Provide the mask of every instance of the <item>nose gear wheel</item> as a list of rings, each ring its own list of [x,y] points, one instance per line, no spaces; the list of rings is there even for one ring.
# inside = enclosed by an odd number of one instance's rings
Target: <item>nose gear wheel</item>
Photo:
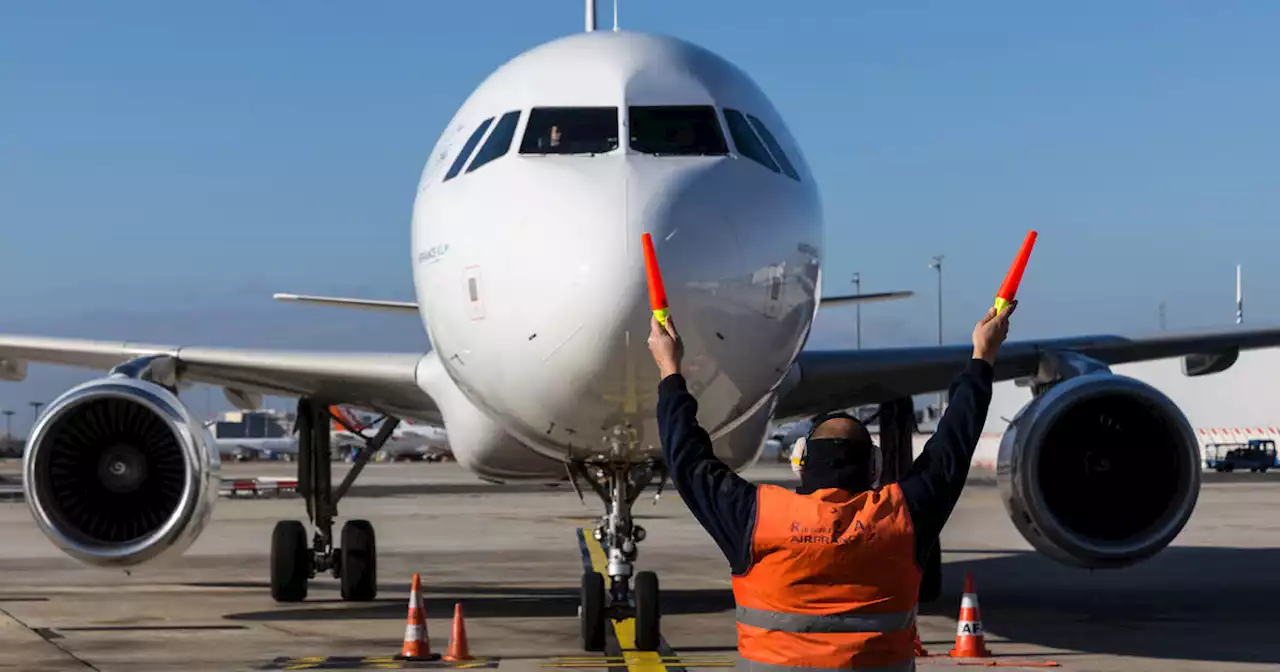
[[[601,651],[607,620],[635,619],[636,649],[655,652],[660,646],[660,599],[657,575],[650,571],[635,572],[634,564],[638,555],[638,544],[646,538],[646,531],[631,518],[633,505],[647,487],[657,481],[656,502],[667,476],[664,465],[652,459],[637,463],[622,459],[577,461],[569,465],[571,480],[580,497],[579,481],[586,482],[605,505],[605,514],[593,531],[592,537],[601,544],[606,556],[605,574],[608,578],[607,589],[602,574],[588,570],[583,577],[579,613],[583,648],[588,651]],[[622,454],[615,445],[614,455]]]

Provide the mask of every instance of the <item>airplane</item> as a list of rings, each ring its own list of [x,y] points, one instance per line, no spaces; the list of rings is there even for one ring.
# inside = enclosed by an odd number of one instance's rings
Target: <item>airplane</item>
[[[298,442],[273,413],[260,411],[238,413],[230,417],[203,423],[213,438],[221,459],[232,459],[238,461],[262,459],[269,455],[288,460],[295,459],[298,451]]]
[[[447,433],[443,427],[426,423],[416,423],[410,420],[403,420],[392,432],[380,452],[393,461],[398,458],[441,459],[449,454]],[[335,406],[330,408],[333,418],[331,425],[332,440],[339,445],[358,447],[363,443],[364,433],[376,429],[376,425],[385,419],[371,419],[362,417],[348,409]]]
[[[633,501],[666,478],[655,416],[658,373],[645,346],[651,318],[639,241],[651,232],[686,354],[684,372],[719,456],[736,471],[758,460],[770,422],[944,390],[971,355],[963,345],[813,350],[805,347],[819,308],[865,298],[822,296],[823,212],[815,175],[783,118],[749,75],[725,58],[683,39],[631,30],[597,30],[593,1],[587,0],[587,28],[522,52],[493,71],[461,105],[433,147],[421,174],[410,220],[414,302],[315,296],[311,303],[397,312],[419,318],[433,345],[428,352],[372,353],[283,351],[0,335],[0,378],[22,381],[30,361],[105,370],[105,376],[74,387],[48,406],[31,434],[23,467],[25,496],[40,530],[65,553],[89,565],[127,567],[182,553],[204,529],[215,501],[219,461],[210,439],[177,394],[181,384],[215,384],[239,408],[255,408],[264,394],[298,398],[299,484],[312,534],[301,520],[280,521],[273,530],[270,557],[271,594],[279,603],[306,600],[308,581],[328,571],[347,600],[372,600],[377,592],[375,535],[368,520],[346,520],[335,537],[336,507],[366,462],[403,418],[445,426],[455,458],[475,475],[495,481],[584,482],[602,499],[605,513],[594,533],[607,550],[607,577],[585,571],[580,589],[579,632],[585,650],[602,650],[606,618],[635,617],[637,647],[653,651],[658,644],[658,577],[635,567],[645,531],[631,519]],[[1242,350],[1280,346],[1280,328],[1245,328],[1138,338],[1098,335],[1007,342],[994,369],[997,380],[1025,380],[1034,396],[1011,421],[999,451],[1006,506],[1031,545],[1060,562],[1084,568],[1125,567],[1154,556],[1174,539],[1195,507],[1200,475],[1197,440],[1178,406],[1151,385],[1111,372],[1110,365],[1180,356],[1189,377],[1224,371]],[[387,415],[341,483],[333,485],[329,470],[331,404]]]

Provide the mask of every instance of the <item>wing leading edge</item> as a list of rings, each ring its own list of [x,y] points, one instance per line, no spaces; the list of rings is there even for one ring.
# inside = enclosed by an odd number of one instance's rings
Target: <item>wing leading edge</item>
[[[425,355],[418,353],[362,353],[283,351],[178,346],[12,335],[0,335],[0,370],[11,372],[7,379],[21,379],[27,361],[105,370],[139,357],[161,355],[174,358],[182,381],[212,384],[236,391],[295,397],[306,396],[321,399],[333,404],[342,404],[431,421],[440,421],[438,408],[417,383],[418,366]]]
[[[786,383],[775,413],[778,419],[807,416],[833,409],[878,402],[946,389],[972,353],[970,345],[850,350],[803,351],[797,359],[795,372]],[[1008,342],[1001,349],[995,368],[995,380],[1006,380],[1031,376],[1039,372],[1047,357],[1055,353],[1076,353],[1110,365],[1183,356],[1186,375],[1202,375],[1223,370],[1233,363],[1240,350],[1280,346],[1280,327],[1185,333],[1139,338],[1105,335]]]
[[[335,307],[378,311],[395,312],[406,314],[418,315],[419,305],[415,302],[366,299],[301,295],[286,293],[277,293],[272,296],[276,301],[289,302],[294,302]]]
[[[140,356],[167,355],[177,361],[183,380],[212,384],[235,390],[294,397],[309,396],[340,404],[440,422],[439,409],[417,383],[418,366],[424,355],[415,353],[362,353],[281,351],[194,347],[27,336],[0,335],[0,379],[21,380],[27,361],[105,370]],[[774,413],[779,420],[945,389],[970,355],[969,345],[908,348],[803,351]],[[994,370],[997,381],[1035,375],[1052,353],[1077,353],[1110,365],[1188,355],[1184,365],[1189,376],[1220,371],[1232,363],[1239,350],[1280,346],[1280,327],[1164,335],[1139,339],[1105,335],[1005,343]]]

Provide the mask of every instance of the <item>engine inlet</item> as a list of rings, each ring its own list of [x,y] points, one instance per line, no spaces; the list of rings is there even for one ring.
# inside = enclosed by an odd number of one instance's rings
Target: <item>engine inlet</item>
[[[136,402],[120,397],[91,400],[63,417],[53,429],[48,457],[43,466],[53,515],[62,519],[68,527],[95,543],[120,544],[137,540],[158,530],[177,508],[187,483],[183,452],[167,424],[151,410]]]

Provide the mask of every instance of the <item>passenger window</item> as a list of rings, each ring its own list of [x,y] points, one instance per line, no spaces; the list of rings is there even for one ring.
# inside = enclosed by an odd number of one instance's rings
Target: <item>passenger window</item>
[[[468,174],[483,165],[506,154],[509,150],[520,116],[520,111],[512,111],[503,115],[495,125],[494,129],[466,170]]]
[[[735,145],[739,153],[747,158],[755,161],[776,173],[780,172],[779,167],[773,160],[742,114],[738,111],[726,108],[724,111],[727,123]]]
[[[445,176],[442,181],[447,181],[455,177],[461,170],[467,159],[475,148],[494,119],[491,117],[484,120],[468,139],[460,151],[454,162]]]
[[[618,109],[614,107],[587,107],[573,108],[561,107],[557,108],[534,108],[531,112],[520,149],[520,154],[597,154],[610,152],[619,148],[619,130]]]
[[[662,156],[695,156],[726,155],[729,151],[713,106],[647,106],[629,108],[630,148],[638,152]]]
[[[782,171],[793,180],[800,181],[800,177],[779,144],[771,133],[763,123],[759,119],[752,115],[747,115],[751,124],[755,129],[781,167]]]

